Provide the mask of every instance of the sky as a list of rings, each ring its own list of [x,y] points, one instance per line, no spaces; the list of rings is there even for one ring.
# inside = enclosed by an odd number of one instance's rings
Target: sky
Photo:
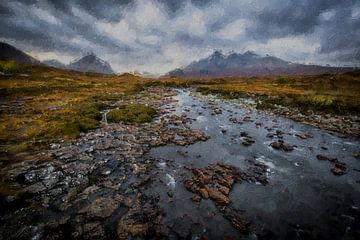
[[[268,54],[298,63],[340,66],[360,66],[360,0],[192,0],[106,0],[100,1],[78,0],[9,0],[0,2],[0,41],[5,41],[41,60],[56,59],[66,64],[90,52],[109,62],[116,72],[124,72],[135,71],[162,74],[208,56],[215,50],[221,50],[224,54],[233,51],[241,53],[250,50],[262,55]]]

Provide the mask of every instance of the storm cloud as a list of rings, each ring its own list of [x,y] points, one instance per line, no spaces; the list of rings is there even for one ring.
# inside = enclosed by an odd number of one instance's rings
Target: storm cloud
[[[138,70],[161,74],[178,67],[184,66],[197,59],[208,56],[215,50],[244,52],[250,49],[262,55],[269,54],[291,61],[305,63],[328,64],[338,66],[346,65],[360,66],[360,2],[355,0],[301,0],[297,1],[279,0],[266,1],[260,0],[225,0],[221,1],[209,0],[114,0],[96,1],[78,0],[67,1],[57,0],[13,0],[0,2],[0,39],[22,49],[41,60],[56,59],[66,63],[89,52],[93,52],[110,63],[116,71],[121,72]]]

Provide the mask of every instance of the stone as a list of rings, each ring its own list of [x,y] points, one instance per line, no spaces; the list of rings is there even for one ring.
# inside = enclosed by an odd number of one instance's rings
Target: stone
[[[196,202],[200,202],[202,198],[198,195],[193,195],[191,198],[192,201]]]
[[[208,192],[209,192],[209,197],[213,200],[219,204],[224,205],[229,205],[230,201],[228,197],[227,197],[219,191],[212,188],[210,188]]]
[[[220,108],[216,107],[213,109],[213,112],[216,114],[222,114],[222,110]]]
[[[294,146],[290,144],[283,143],[283,142],[279,140],[280,141],[273,142],[269,145],[273,148],[278,150],[282,150],[287,152],[292,151],[294,150]]]
[[[105,198],[106,197],[101,197],[96,199],[90,204],[83,208],[77,213],[81,214],[85,214],[89,218],[105,218],[110,216],[120,205],[120,198],[117,196],[113,197],[109,197]]]
[[[345,173],[344,169],[337,167],[333,167],[332,169],[331,167],[331,172],[335,175],[340,176],[344,174],[345,174]]]

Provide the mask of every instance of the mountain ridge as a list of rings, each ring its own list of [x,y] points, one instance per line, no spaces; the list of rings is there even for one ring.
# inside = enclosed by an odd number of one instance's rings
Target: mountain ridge
[[[249,51],[242,53],[231,52],[225,56],[221,51],[215,50],[210,56],[191,63],[183,68],[178,68],[171,71],[166,74],[167,76],[186,77],[219,77],[242,76],[282,75],[280,74],[295,75],[307,75],[327,73],[333,73],[353,70],[356,68],[348,67],[333,67],[295,63],[288,61],[282,59],[271,55],[261,56],[252,51]]]

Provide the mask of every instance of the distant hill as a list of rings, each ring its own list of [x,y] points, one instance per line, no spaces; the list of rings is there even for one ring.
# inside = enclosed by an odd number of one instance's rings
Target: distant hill
[[[49,59],[51,60],[46,60],[42,61],[42,63],[48,66],[57,68],[66,69],[67,66],[64,64],[58,61],[59,60]]]
[[[18,49],[9,44],[2,42],[0,42],[0,60],[5,61],[9,60],[13,60],[17,63],[24,64],[41,64],[40,61],[37,60],[29,55]]]
[[[307,65],[294,63],[272,56],[268,55],[264,57],[257,54],[251,51],[248,51],[242,54],[233,52],[227,55],[222,54],[220,51],[214,51],[214,53],[208,57],[192,63],[184,68],[176,69],[166,75],[182,77],[208,77],[231,76],[251,76],[274,75],[309,75],[327,73],[333,73],[353,70],[355,68],[345,67],[328,67],[313,65]]]
[[[89,54],[73,62],[66,66],[67,69],[76,70],[76,71],[85,72],[91,72],[107,74],[112,74],[114,73],[109,63],[99,58],[94,54]]]

